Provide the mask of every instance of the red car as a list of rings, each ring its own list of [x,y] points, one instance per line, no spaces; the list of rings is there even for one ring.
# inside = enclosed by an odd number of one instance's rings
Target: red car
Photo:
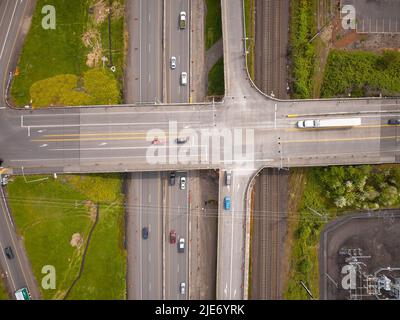
[[[177,231],[174,230],[170,231],[170,242],[171,244],[175,244],[176,242],[176,232]]]
[[[161,144],[161,142],[158,138],[154,138],[152,142],[153,145],[157,145]]]

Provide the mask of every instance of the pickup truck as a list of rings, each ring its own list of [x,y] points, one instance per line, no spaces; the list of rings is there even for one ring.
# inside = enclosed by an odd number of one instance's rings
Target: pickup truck
[[[186,12],[182,11],[181,13],[180,11],[179,20],[179,25],[180,29],[185,29],[186,27]]]

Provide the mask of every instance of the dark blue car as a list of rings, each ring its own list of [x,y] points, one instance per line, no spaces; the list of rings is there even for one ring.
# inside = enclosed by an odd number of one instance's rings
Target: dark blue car
[[[142,231],[142,235],[143,239],[148,239],[149,232],[147,227],[143,227]]]

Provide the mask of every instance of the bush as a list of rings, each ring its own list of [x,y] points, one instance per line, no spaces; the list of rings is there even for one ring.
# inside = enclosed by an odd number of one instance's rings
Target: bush
[[[352,52],[332,50],[329,55],[325,72],[321,93],[322,97],[328,98],[330,97],[350,95],[354,97],[371,96],[378,96],[381,94],[384,96],[395,96],[400,94],[400,52],[387,51],[383,54],[378,54],[370,52],[364,52],[360,51]]]

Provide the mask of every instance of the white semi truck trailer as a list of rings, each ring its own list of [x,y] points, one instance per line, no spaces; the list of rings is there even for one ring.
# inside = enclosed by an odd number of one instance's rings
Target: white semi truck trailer
[[[325,119],[305,120],[301,120],[297,122],[297,127],[300,128],[324,128],[345,127],[350,127],[357,126],[361,125],[361,118],[347,118],[345,119]]]

